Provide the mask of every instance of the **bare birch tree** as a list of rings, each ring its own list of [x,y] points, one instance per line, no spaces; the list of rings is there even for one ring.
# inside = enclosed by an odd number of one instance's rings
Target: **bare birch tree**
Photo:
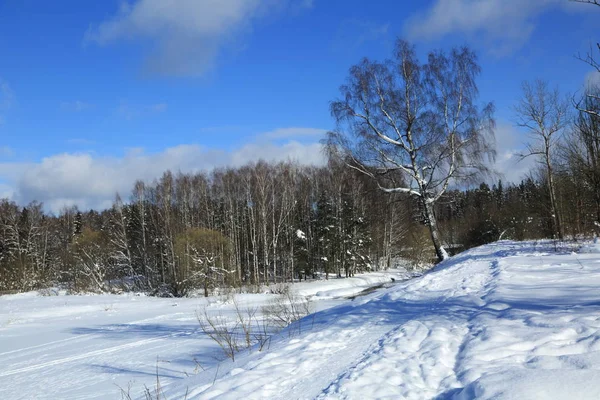
[[[563,238],[563,231],[561,215],[557,205],[554,164],[554,154],[561,137],[568,124],[568,114],[569,104],[560,94],[557,89],[549,89],[547,82],[538,80],[533,83],[524,82],[522,86],[523,96],[514,109],[518,126],[524,128],[530,136],[531,141],[527,146],[527,150],[520,156],[523,158],[532,156],[537,158],[538,162],[543,165],[545,173],[550,202],[550,212],[552,217],[553,229],[555,236],[561,239]]]
[[[431,52],[426,63],[421,64],[416,55],[414,47],[405,41],[398,40],[392,60],[382,63],[365,60],[351,68],[347,83],[340,88],[341,97],[331,103],[331,111],[339,127],[328,135],[328,147],[331,152],[345,159],[348,165],[372,177],[381,189],[389,193],[406,193],[419,198],[424,207],[427,224],[438,260],[447,258],[436,220],[434,205],[447,190],[451,182],[472,177],[486,170],[484,161],[486,157],[493,159],[493,105],[489,103],[480,108],[476,103],[478,92],[476,78],[480,72],[476,55],[467,48],[456,48],[447,53],[441,51]],[[401,172],[407,184],[395,185],[386,176],[392,172]]]

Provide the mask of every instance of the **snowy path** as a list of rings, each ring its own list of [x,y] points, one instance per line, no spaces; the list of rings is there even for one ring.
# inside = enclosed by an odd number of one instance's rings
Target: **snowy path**
[[[167,392],[168,398],[178,398],[188,391],[188,398],[209,399],[312,399],[474,399],[600,399],[600,255],[593,254],[556,253],[546,244],[502,242],[466,252],[439,266],[437,270],[420,278],[317,314],[310,327],[302,333],[278,337],[267,352],[250,354],[194,377],[175,383]]]

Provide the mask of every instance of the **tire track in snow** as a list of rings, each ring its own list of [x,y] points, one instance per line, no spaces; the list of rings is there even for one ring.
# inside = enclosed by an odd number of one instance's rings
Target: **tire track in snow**
[[[49,342],[8,351],[0,353],[0,357],[12,354],[28,352],[34,353],[51,349],[75,342],[78,342],[82,340],[87,340],[101,337],[101,334],[97,333],[89,333]],[[163,314],[157,316],[129,322],[121,324],[125,326],[136,325],[168,319],[172,319],[176,315],[186,314],[184,313],[176,313],[171,315]],[[112,331],[109,329],[104,329],[108,332]],[[16,355],[21,356],[21,353]]]
[[[49,342],[27,347],[17,349],[5,352],[0,353],[0,356],[3,356],[16,353],[42,348],[47,346],[51,346],[56,344],[74,341],[77,341],[81,339],[86,339],[95,334],[85,334],[75,337],[71,337],[59,340]]]
[[[87,358],[116,352],[122,350],[141,346],[168,338],[182,335],[180,334],[168,334],[148,339],[132,342],[125,344],[104,349],[97,350],[69,357],[59,359],[25,367],[4,372],[0,372],[0,377],[4,377],[45,368],[47,367],[54,366]]]

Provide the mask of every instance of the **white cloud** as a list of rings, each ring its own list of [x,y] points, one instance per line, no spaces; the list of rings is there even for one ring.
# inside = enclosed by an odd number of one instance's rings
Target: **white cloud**
[[[165,170],[188,172],[204,170],[225,166],[241,166],[249,162],[259,160],[276,161],[296,160],[302,164],[321,165],[326,161],[320,143],[311,143],[303,144],[296,141],[288,141],[280,145],[272,143],[250,143],[232,151],[206,148],[198,145],[184,145],[168,148],[158,153],[147,153],[142,149],[131,149],[122,157],[100,157],[90,153],[66,153],[49,156],[35,163],[0,162],[0,191],[21,204],[34,200],[42,201],[50,211],[58,212],[64,205],[76,205],[83,209],[90,208],[102,209],[110,206],[116,192],[127,198],[132,189],[134,182],[139,179],[150,181],[161,176]]]
[[[496,135],[497,151],[496,162],[494,166],[495,170],[500,174],[500,178],[505,182],[518,183],[528,175],[535,167],[536,163],[534,157],[529,157],[521,160],[519,153],[523,152],[524,144],[527,139],[524,135],[513,126],[506,122],[500,122],[497,124]]]
[[[161,176],[165,170],[191,172],[227,166],[237,167],[261,159],[275,162],[279,161],[294,160],[306,165],[324,165],[326,160],[321,144],[315,141],[325,130],[310,128],[282,128],[257,136],[257,141],[230,151],[204,147],[194,144],[188,144],[171,147],[157,153],[149,153],[140,148],[129,149],[122,157],[99,156],[89,152],[54,154],[34,163],[0,161],[0,196],[10,197],[21,204],[36,200],[42,201],[48,210],[58,212],[64,205],[76,205],[83,209],[91,208],[102,209],[110,206],[116,191],[127,199],[136,180],[151,181]],[[522,150],[526,137],[508,122],[500,122],[496,130],[497,158],[494,166],[504,182],[520,182],[535,166],[535,161],[532,157],[519,162],[518,152]],[[305,143],[294,140],[301,137],[312,139]],[[13,153],[8,148],[6,154]],[[279,145],[281,139],[286,140]]]
[[[117,114],[126,119],[129,120],[151,114],[158,114],[166,112],[168,108],[168,104],[163,102],[164,103],[159,103],[147,105],[133,105],[125,101],[122,101],[117,109]]]
[[[322,138],[327,131],[322,129],[312,128],[290,127],[292,128],[281,128],[259,135],[263,138],[268,139],[285,139],[306,137],[311,138]]]
[[[137,40],[148,41],[153,48],[146,60],[145,67],[148,72],[163,75],[186,76],[198,76],[204,74],[213,64],[225,46],[249,31],[256,20],[279,9],[289,1],[265,0],[137,0],[132,4],[124,2],[116,15],[97,25],[92,25],[85,34],[84,42],[105,45],[122,40]],[[311,7],[313,2],[305,0],[301,7]]]
[[[490,46],[491,52],[500,55],[508,53],[522,46],[528,40],[536,25],[536,17],[543,12],[554,6],[559,6],[570,10],[575,8],[569,2],[561,0],[435,0],[433,6],[427,10],[411,17],[404,27],[407,37],[414,40],[430,40],[456,33],[465,34],[476,40],[481,40]]]
[[[161,113],[167,111],[168,105],[165,103],[158,103],[150,106],[149,105],[149,109],[153,112],[157,113]]]
[[[8,83],[3,81],[0,78],[0,109],[5,109],[3,110],[9,109],[12,105],[14,101],[14,96],[13,92]]]
[[[66,143],[70,145],[81,146],[88,146],[95,145],[97,141],[93,140],[84,138],[71,138],[67,140],[66,139]]]
[[[14,150],[10,147],[6,146],[0,146],[0,157],[3,158],[9,158],[14,156],[15,154]]]
[[[358,48],[369,43],[382,41],[389,34],[390,28],[390,23],[379,23],[363,19],[348,19],[341,22],[338,27],[336,34],[332,42],[334,49],[340,51],[356,50]]]

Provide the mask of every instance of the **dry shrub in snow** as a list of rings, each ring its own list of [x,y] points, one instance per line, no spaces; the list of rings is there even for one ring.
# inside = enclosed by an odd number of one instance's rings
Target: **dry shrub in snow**
[[[220,313],[211,315],[206,308],[201,312],[197,312],[197,318],[203,333],[217,343],[226,357],[235,360],[236,353],[244,349],[249,349],[256,345],[259,351],[263,350],[265,346],[270,340],[271,336],[291,324],[310,314],[312,310],[307,299],[293,293],[289,290],[285,290],[283,294],[278,296],[261,309],[262,314],[257,307],[242,308],[233,297],[234,311],[233,319]],[[297,327],[298,332],[302,331],[300,323]],[[297,330],[295,328],[290,330],[290,335]]]
[[[280,329],[282,329],[308,315],[311,313],[311,309],[309,301],[304,297],[297,295],[292,290],[287,290],[262,308],[263,315],[274,326]]]

